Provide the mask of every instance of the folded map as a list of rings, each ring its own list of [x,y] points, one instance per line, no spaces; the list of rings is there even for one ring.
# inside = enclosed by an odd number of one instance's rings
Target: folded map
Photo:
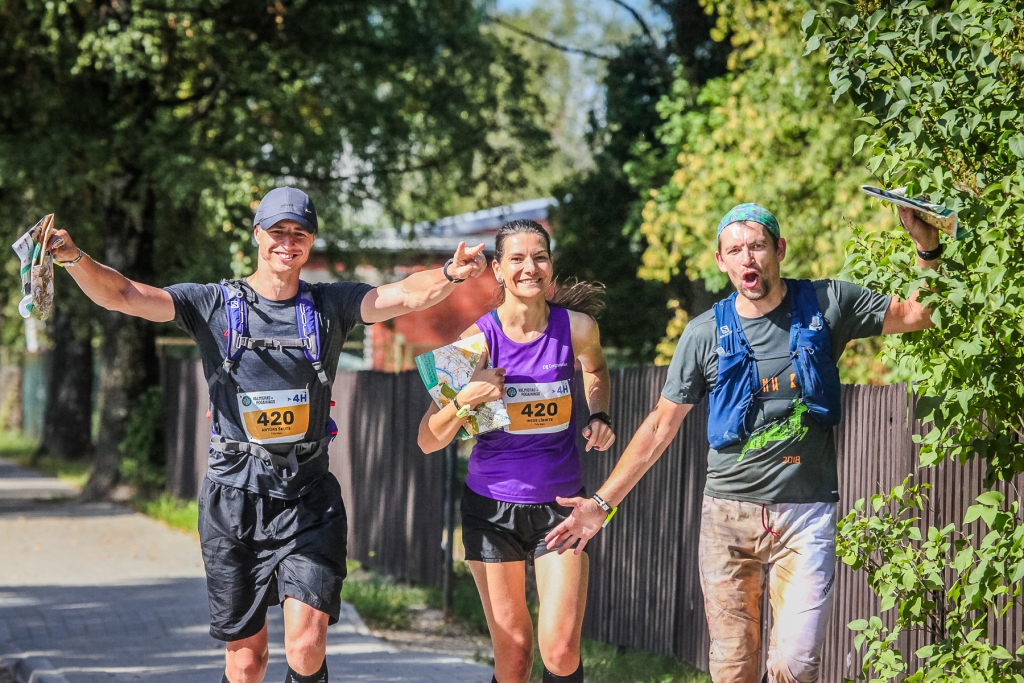
[[[52,308],[54,295],[53,284],[53,266],[54,260],[51,253],[46,248],[54,229],[53,214],[49,214],[42,219],[32,228],[18,239],[12,246],[20,260],[21,292],[23,296],[19,305],[19,313],[25,318],[32,316],[40,320],[46,320]]]
[[[871,185],[862,185],[860,189],[869,195],[914,210],[918,217],[930,225],[958,240],[962,240],[968,235],[968,231],[958,224],[957,213],[941,205],[934,204],[921,199],[905,196],[906,188],[898,188],[891,190],[885,190]]]
[[[457,393],[469,382],[482,355],[487,349],[485,338],[482,333],[458,341],[430,352],[417,356],[415,362],[421,378],[436,405],[441,408],[450,403]],[[475,415],[471,415],[466,424],[456,435],[457,439],[464,440],[483,433],[508,426],[510,421],[505,405],[500,399],[477,406]],[[486,367],[492,367],[489,357]]]

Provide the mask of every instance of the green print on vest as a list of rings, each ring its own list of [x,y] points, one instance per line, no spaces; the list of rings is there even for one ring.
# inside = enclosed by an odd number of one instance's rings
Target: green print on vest
[[[802,415],[807,412],[807,406],[799,400],[795,400],[792,414],[786,421],[773,423],[752,434],[744,446],[738,459],[741,463],[748,450],[765,448],[769,443],[785,441],[796,436],[796,440],[801,440],[806,436],[808,429],[802,425]]]

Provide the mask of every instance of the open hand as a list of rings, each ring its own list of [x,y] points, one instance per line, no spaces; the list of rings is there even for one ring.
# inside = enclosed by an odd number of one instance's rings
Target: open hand
[[[459,403],[475,407],[480,404],[501,399],[504,392],[504,378],[505,370],[501,368],[487,368],[489,354],[486,348],[481,355],[470,381],[458,392]]]
[[[613,445],[616,438],[612,428],[602,421],[598,419],[593,419],[582,431],[582,436],[588,440],[584,451],[589,452],[592,448],[601,451],[605,451]]]
[[[453,263],[448,269],[448,274],[455,279],[463,280],[472,277],[477,277],[487,269],[487,260],[483,253],[485,246],[484,242],[473,248],[467,248],[464,242],[460,242],[453,257]]]
[[[570,498],[557,497],[556,501],[559,505],[573,508],[571,514],[545,536],[548,550],[556,550],[560,555],[575,545],[574,554],[580,554],[588,541],[600,531],[608,514],[591,498],[574,497]]]

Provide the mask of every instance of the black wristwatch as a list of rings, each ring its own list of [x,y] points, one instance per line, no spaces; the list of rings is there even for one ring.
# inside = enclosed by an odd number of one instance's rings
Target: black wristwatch
[[[446,278],[452,283],[460,283],[464,281],[464,279],[457,279],[448,274],[448,267],[453,264],[455,258],[451,258],[447,260],[443,267],[443,273]]]
[[[945,246],[940,242],[938,246],[935,249],[927,251],[917,250],[918,257],[925,261],[932,261],[938,259],[942,254]]]
[[[588,424],[594,420],[598,420],[606,424],[609,428],[613,428],[611,417],[605,412],[599,412],[591,414],[588,420]]]

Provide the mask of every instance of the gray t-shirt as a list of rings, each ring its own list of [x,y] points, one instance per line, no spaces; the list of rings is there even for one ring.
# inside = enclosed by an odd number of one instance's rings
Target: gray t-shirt
[[[175,303],[175,323],[195,340],[199,348],[207,381],[211,382],[210,397],[214,432],[229,439],[249,441],[242,415],[245,397],[240,394],[255,392],[281,392],[280,396],[301,398],[308,406],[284,416],[284,421],[291,417],[290,429],[294,432],[308,414],[304,441],[315,441],[325,437],[331,402],[330,388],[321,384],[310,362],[299,348],[245,350],[241,355],[228,381],[221,383],[213,379],[226,356],[228,325],[221,286],[185,283],[166,287]],[[302,496],[328,472],[328,458],[321,455],[302,465],[294,479],[285,482],[265,461],[251,456],[210,451],[208,478],[220,484],[288,500]],[[359,283],[311,284],[312,295],[320,325],[321,360],[328,377],[333,381],[346,336],[354,326],[361,323],[360,304],[371,286]],[[294,339],[299,337],[294,298],[282,301],[265,300],[244,284],[248,304],[250,336],[256,338]],[[280,415],[270,413],[250,422],[249,428],[260,429],[260,424],[283,423]],[[287,453],[291,446],[282,443],[266,446],[275,452]]]
[[[711,497],[765,504],[791,503],[838,502],[839,496],[834,431],[803,413],[803,406],[796,406],[801,393],[789,355],[791,302],[789,291],[782,303],[767,315],[757,318],[738,317],[755,356],[761,388],[755,399],[754,433],[747,442],[709,452],[705,493]],[[844,281],[824,280],[813,282],[831,339],[833,357],[837,361],[850,340],[879,335],[892,298]],[[714,311],[710,310],[692,320],[685,329],[674,352],[662,396],[677,404],[697,404],[714,388],[717,377],[717,338]]]

